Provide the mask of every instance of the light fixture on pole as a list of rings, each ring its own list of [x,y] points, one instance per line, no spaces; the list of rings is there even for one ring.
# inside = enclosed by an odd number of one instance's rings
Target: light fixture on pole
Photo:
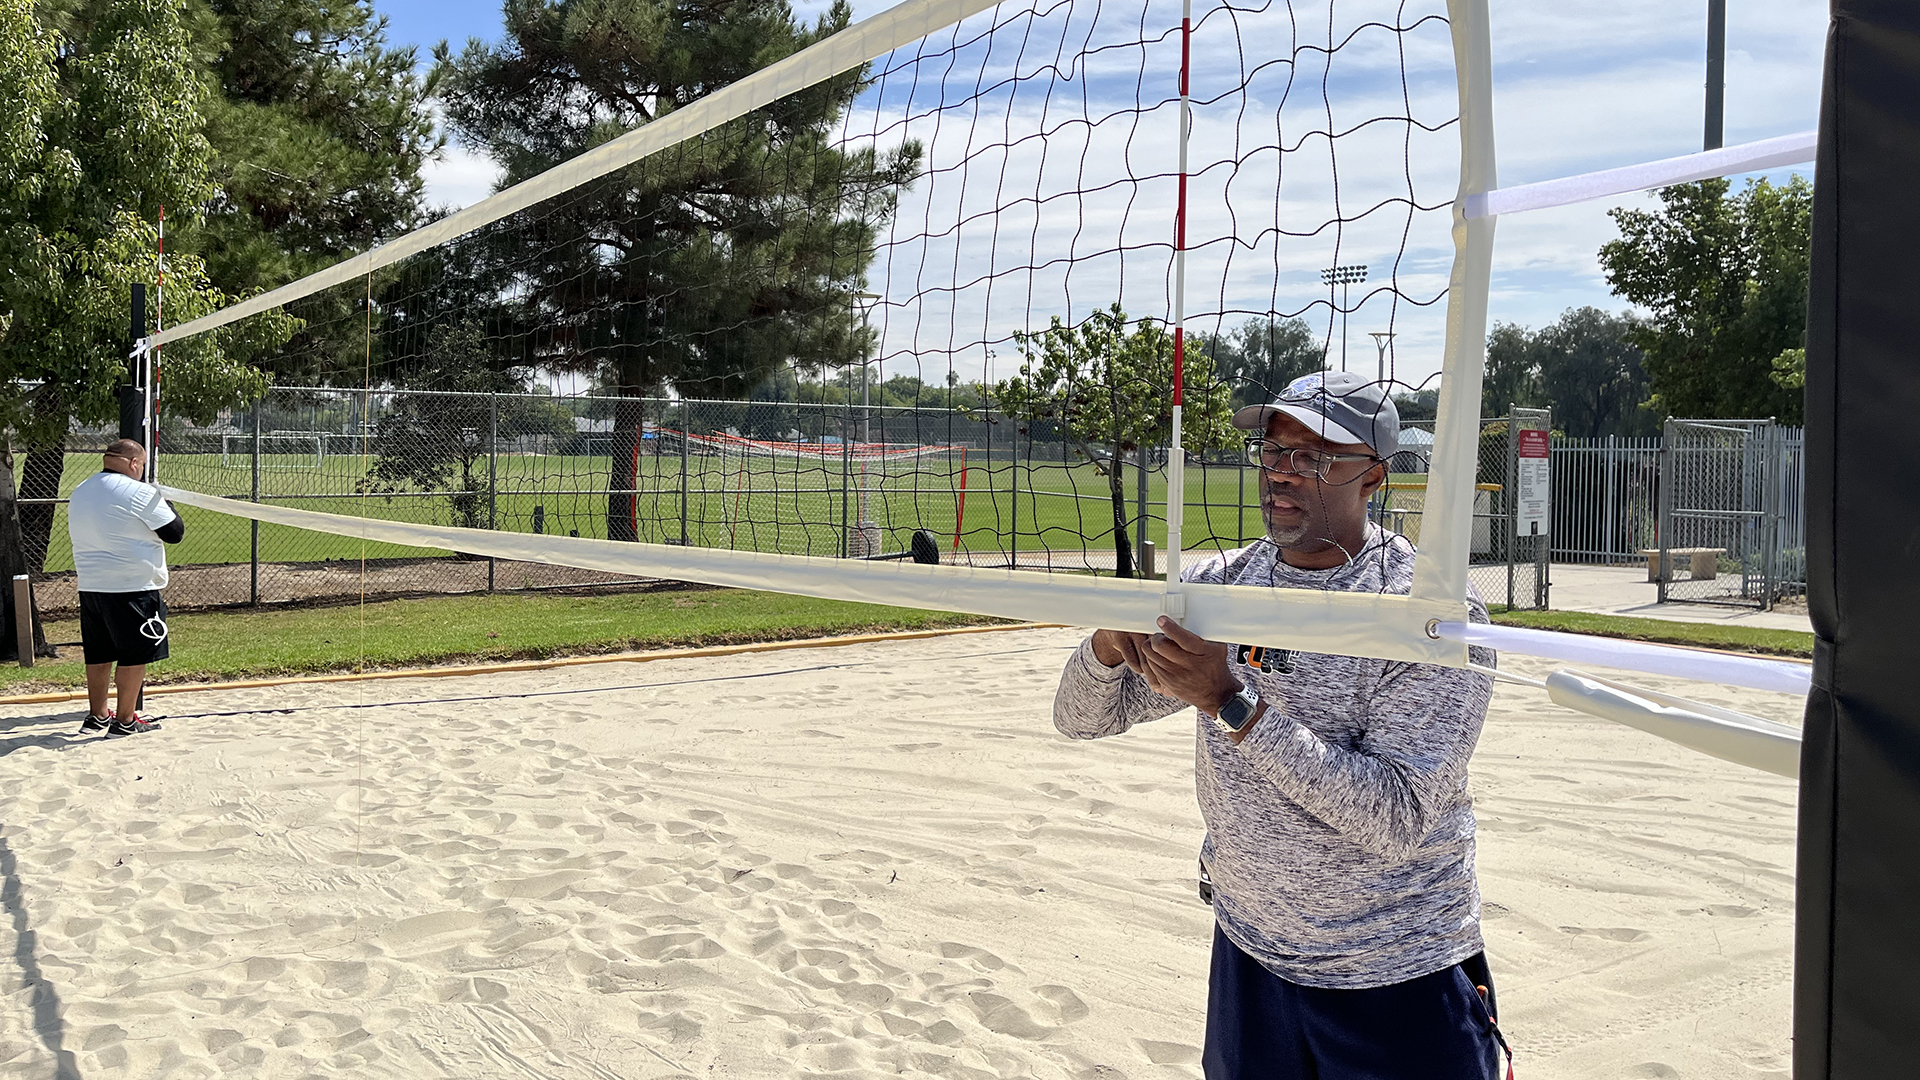
[[[1392,340],[1395,336],[1395,332],[1389,331],[1370,332],[1376,343],[1378,354],[1378,367],[1377,382],[1384,384],[1387,380],[1386,356]]]
[[[1321,270],[1323,282],[1331,286],[1338,284],[1342,290],[1341,306],[1342,328],[1341,367],[1342,372],[1347,371],[1346,356],[1347,318],[1349,313],[1348,290],[1351,284],[1364,282],[1367,277],[1367,266],[1363,264],[1355,265],[1339,265]]]

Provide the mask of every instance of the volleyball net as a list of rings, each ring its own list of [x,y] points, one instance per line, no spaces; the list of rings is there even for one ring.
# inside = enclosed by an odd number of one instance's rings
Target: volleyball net
[[[1486,13],[1482,2],[1103,4],[1082,0],[910,0],[535,174],[512,158],[503,191],[364,255],[146,340],[148,350],[209,335],[274,342],[273,367],[314,373],[347,411],[338,428],[359,441],[357,466],[326,441],[325,461],[353,485],[325,508],[237,498],[230,469],[156,452],[169,495],[190,506],[369,541],[843,599],[1142,630],[1166,613],[1213,640],[1462,665],[1481,429],[1479,406],[1495,191]],[[1350,370],[1438,413],[1429,438],[1393,457],[1423,471],[1416,577],[1409,595],[1380,595],[1181,583],[1181,562],[1260,541],[1257,483],[1231,413],[1323,370]],[[444,513],[422,512],[408,457],[499,460],[498,421],[480,411],[491,395],[585,383],[601,403],[567,436],[594,527],[517,527],[469,470]],[[932,536],[941,561],[874,557],[926,549]],[[403,393],[428,404],[374,409],[376,398]]]

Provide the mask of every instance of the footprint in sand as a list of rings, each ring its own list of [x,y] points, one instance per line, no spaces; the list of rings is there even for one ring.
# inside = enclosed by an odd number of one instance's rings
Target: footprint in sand
[[[661,962],[682,959],[709,959],[725,954],[725,946],[702,934],[692,933],[654,935],[634,942],[627,946],[627,950],[640,958]]]
[[[1135,1044],[1145,1055],[1151,1063],[1158,1065],[1183,1064],[1196,1064],[1200,1061],[1201,1053],[1199,1049],[1190,1045],[1172,1042],[1136,1039]]]
[[[496,880],[486,885],[483,890],[488,896],[500,899],[546,899],[566,891],[576,881],[589,875],[585,871],[561,870],[553,872],[522,878]]]
[[[1008,998],[992,993],[976,992],[966,996],[969,1006],[982,1026],[995,1033],[1031,1041],[1043,1040],[1053,1033],[1054,1028],[1038,1022],[1025,1010]]]
[[[461,909],[414,916],[400,920],[376,939],[386,945],[403,947],[438,936],[464,931],[480,926],[485,920],[485,916],[478,912]]]
[[[445,1003],[477,1003],[488,1004],[503,1001],[509,996],[508,988],[502,983],[482,977],[443,979],[434,992],[438,1001]]]
[[[338,851],[326,855],[328,861],[337,865],[377,868],[390,865],[399,860],[398,856],[372,852]]]
[[[1562,926],[1558,928],[1568,934],[1576,936],[1594,936],[1617,942],[1628,943],[1637,942],[1649,939],[1652,935],[1645,931],[1634,928],[1616,927],[1606,927],[1592,928],[1572,926]]]
[[[1043,985],[1035,988],[1034,993],[1046,1003],[1058,1023],[1070,1024],[1086,1018],[1091,1012],[1090,1007],[1068,987],[1057,985]]]
[[[980,971],[996,971],[1006,967],[1006,962],[994,954],[978,948],[955,942],[943,942],[938,947],[939,954],[946,959],[962,961]]]

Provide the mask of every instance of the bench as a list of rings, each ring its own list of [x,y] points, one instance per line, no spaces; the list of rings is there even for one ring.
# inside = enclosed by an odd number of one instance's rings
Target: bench
[[[1716,578],[1718,557],[1726,552],[1725,548],[1672,548],[1667,553],[1671,561],[1689,557],[1691,561],[1691,575],[1694,580],[1711,580]],[[1642,549],[1637,552],[1648,559],[1648,582],[1657,582],[1661,580],[1660,565],[1660,549]]]

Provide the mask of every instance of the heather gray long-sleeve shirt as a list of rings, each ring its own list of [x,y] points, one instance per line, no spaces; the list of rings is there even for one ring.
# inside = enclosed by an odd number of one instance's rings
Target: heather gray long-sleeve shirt
[[[1228,938],[1278,976],[1299,984],[1329,988],[1369,988],[1397,983],[1448,967],[1482,950],[1467,769],[1491,695],[1491,677],[1452,667],[1239,647],[1229,650],[1231,669],[1245,683],[1257,683],[1269,709],[1238,747],[1211,716],[1197,716],[1197,796],[1208,832],[1201,854],[1213,880],[1215,917]],[[1181,579],[1194,582],[1406,594],[1410,589],[1415,550],[1404,538],[1369,525],[1366,544],[1351,563],[1328,571],[1297,570],[1278,559],[1274,544],[1263,542],[1190,566]],[[1108,669],[1095,658],[1089,641],[1068,661],[1055,700],[1055,725],[1074,739],[1115,735],[1187,708],[1183,701],[1156,693],[1124,665]],[[1475,648],[1472,661],[1491,668],[1495,654]],[[1487,622],[1485,607],[1474,598],[1470,619]]]

